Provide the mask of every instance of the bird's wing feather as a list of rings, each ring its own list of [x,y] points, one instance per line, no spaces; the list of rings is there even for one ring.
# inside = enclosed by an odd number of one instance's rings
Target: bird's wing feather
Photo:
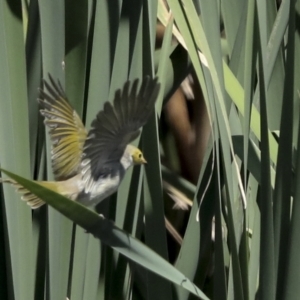
[[[39,102],[42,108],[40,111],[45,119],[44,123],[48,126],[52,144],[51,156],[53,172],[56,180],[64,180],[69,178],[78,173],[82,156],[84,142],[87,136],[87,132],[80,118],[68,101],[59,81],[57,84],[49,74],[50,83],[44,80],[44,84],[47,91],[43,90],[40,90]]]
[[[125,150],[127,144],[128,144],[138,137],[140,128],[145,125],[154,110],[154,105],[159,91],[160,85],[157,78],[152,79],[149,77],[145,77],[142,82],[141,86],[138,90],[139,81],[137,79],[132,82],[128,81],[125,83],[123,88],[116,91],[113,104],[106,102],[102,111],[99,112],[93,121],[84,146],[83,165],[90,165],[92,178],[96,180],[105,173],[108,169],[113,171],[114,165],[118,167],[122,156]]]

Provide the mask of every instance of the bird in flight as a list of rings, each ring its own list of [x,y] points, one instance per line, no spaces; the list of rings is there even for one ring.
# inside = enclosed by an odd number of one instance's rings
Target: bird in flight
[[[141,127],[145,125],[154,111],[155,102],[159,93],[160,85],[157,77],[152,79],[148,76],[143,79],[139,88],[139,80],[126,81],[122,89],[116,90],[113,104],[107,101],[91,123],[91,129],[87,131],[77,113],[71,106],[59,81],[56,83],[49,74],[49,83],[44,79],[44,90],[40,90],[40,96],[38,100],[41,106],[40,111],[44,118],[44,122],[48,128],[52,144],[51,159],[54,176],[56,181],[38,181],[39,184],[58,193],[87,206],[94,206],[107,197],[117,191],[127,169],[133,165],[145,164],[146,161],[141,150],[130,144],[134,140],[139,136]],[[22,195],[22,199],[34,210],[46,203],[12,179],[1,179],[2,182],[12,184]]]

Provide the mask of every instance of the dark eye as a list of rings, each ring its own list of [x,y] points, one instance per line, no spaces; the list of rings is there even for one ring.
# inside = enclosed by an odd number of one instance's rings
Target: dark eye
[[[138,156],[140,159],[142,156],[141,152]]]

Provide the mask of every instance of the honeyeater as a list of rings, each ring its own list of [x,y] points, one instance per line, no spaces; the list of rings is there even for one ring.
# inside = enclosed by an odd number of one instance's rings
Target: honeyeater
[[[145,164],[146,161],[141,150],[129,144],[139,136],[141,127],[145,125],[154,110],[155,102],[159,92],[160,85],[157,78],[144,77],[139,88],[139,79],[125,82],[123,88],[116,91],[113,103],[105,102],[103,110],[99,111],[92,123],[90,131],[86,130],[79,116],[70,104],[64,91],[59,81],[55,82],[49,74],[49,83],[44,79],[44,90],[40,90],[39,102],[41,107],[40,111],[44,118],[44,122],[48,127],[52,144],[51,157],[53,172],[56,181],[39,181],[38,183],[45,187],[88,206],[94,206],[117,190],[127,169],[133,165]],[[46,203],[11,179],[2,179],[2,182],[13,184],[22,195],[22,199],[34,210]]]

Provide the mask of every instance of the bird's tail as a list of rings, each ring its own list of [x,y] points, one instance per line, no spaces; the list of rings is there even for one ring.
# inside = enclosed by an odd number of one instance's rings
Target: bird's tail
[[[7,183],[13,186],[16,190],[16,191],[22,195],[21,199],[27,203],[32,209],[36,209],[40,207],[46,203],[43,201],[35,195],[21,185],[15,181],[11,179],[6,179],[0,178],[0,183]],[[57,190],[55,182],[47,182],[43,181],[38,183],[45,187],[57,192]]]

